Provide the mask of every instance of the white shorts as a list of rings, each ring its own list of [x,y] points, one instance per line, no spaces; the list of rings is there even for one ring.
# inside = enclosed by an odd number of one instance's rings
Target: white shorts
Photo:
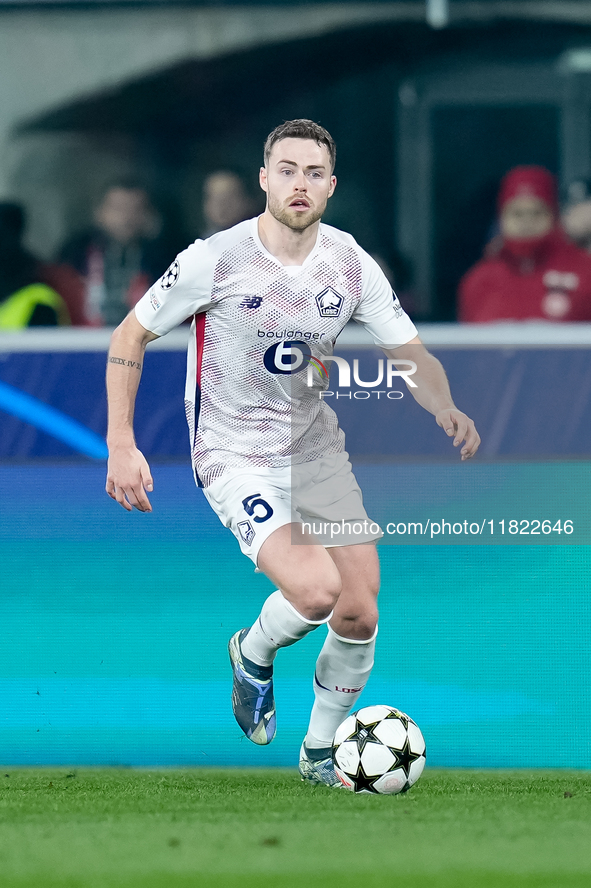
[[[304,464],[282,468],[256,467],[245,469],[232,469],[203,490],[209,503],[224,525],[232,530],[242,550],[256,565],[259,551],[266,539],[281,526],[292,523],[299,523],[323,545],[327,547],[366,543],[380,538],[383,534],[381,528],[369,519],[363,505],[362,494],[355,478],[346,451]]]

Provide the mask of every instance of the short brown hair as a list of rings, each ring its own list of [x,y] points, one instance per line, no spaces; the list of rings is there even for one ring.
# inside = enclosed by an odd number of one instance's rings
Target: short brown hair
[[[331,165],[331,171],[334,170],[336,159],[336,146],[334,140],[325,128],[311,120],[305,119],[296,119],[285,122],[274,129],[266,139],[264,147],[264,163],[267,167],[272,149],[277,142],[287,138],[311,139],[320,145],[325,146],[329,154]]]

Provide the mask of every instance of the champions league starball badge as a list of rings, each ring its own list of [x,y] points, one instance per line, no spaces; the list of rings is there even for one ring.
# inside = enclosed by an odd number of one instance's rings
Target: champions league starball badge
[[[161,278],[161,288],[164,290],[169,290],[177,283],[180,273],[180,265],[177,259],[170,266]]]

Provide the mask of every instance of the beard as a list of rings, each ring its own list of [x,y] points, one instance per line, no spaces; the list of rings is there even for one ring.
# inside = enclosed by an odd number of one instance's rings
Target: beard
[[[269,191],[268,196],[268,209],[272,216],[279,222],[294,231],[303,231],[319,220],[320,220],[326,208],[328,198],[325,199],[322,204],[316,208],[312,207],[307,211],[304,212],[292,210],[288,207],[283,206]]]

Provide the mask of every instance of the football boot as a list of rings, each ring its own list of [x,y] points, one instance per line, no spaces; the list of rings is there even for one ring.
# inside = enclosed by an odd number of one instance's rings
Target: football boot
[[[319,749],[309,749],[303,742],[300,752],[299,767],[299,771],[302,781],[313,784],[323,784],[335,788],[344,787],[336,772],[332,758],[332,751],[331,747]]]
[[[229,641],[229,654],[233,672],[232,709],[236,720],[248,739],[258,745],[268,745],[273,739],[276,732],[276,719],[273,692],[273,667],[257,665],[242,654],[241,642],[250,629],[246,628],[235,633]]]

